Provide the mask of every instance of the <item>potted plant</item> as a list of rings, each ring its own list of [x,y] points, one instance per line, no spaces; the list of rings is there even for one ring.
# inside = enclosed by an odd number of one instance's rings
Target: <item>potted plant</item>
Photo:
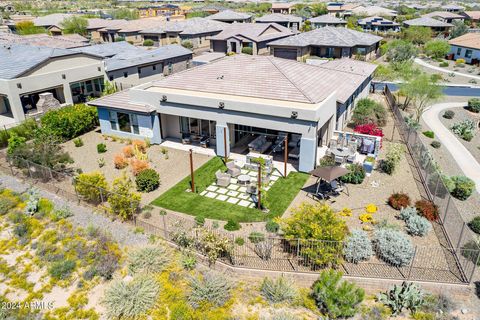
[[[373,170],[373,169],[375,162],[375,157],[373,156],[367,156],[365,160],[364,159],[363,168],[364,168],[366,173],[370,174]]]

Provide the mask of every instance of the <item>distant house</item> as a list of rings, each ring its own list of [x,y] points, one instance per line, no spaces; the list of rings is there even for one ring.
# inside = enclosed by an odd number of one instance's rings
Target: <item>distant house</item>
[[[394,10],[378,6],[358,6],[349,11],[353,15],[370,17],[371,16],[380,16],[389,17],[393,19],[397,16],[397,12]]]
[[[141,7],[137,8],[140,18],[148,18],[152,17],[163,16],[173,20],[176,19],[184,19],[185,17],[183,10],[177,5],[167,3],[162,5]]]
[[[340,18],[330,15],[326,14],[328,15],[323,15],[308,19],[311,23],[312,29],[316,29],[329,26],[332,27],[339,27],[346,26],[347,22],[344,20]]]
[[[275,23],[236,23],[227,26],[222,32],[214,36],[210,37],[210,43],[212,51],[216,52],[231,53],[241,53],[244,48],[251,48],[253,55],[262,54],[268,54],[268,49],[267,44],[272,41],[288,37],[296,34],[291,30]]]
[[[218,21],[201,18],[193,18],[184,20],[167,22],[162,25],[157,26],[153,28],[147,29],[140,32],[144,40],[148,39],[153,41],[155,46],[162,46],[168,44],[172,44],[176,43],[180,44],[185,41],[189,41],[192,45],[193,49],[206,48],[210,48],[210,42],[209,37],[217,35],[229,25]]]
[[[273,2],[270,11],[272,13],[288,14],[292,14],[295,10],[295,4],[297,3],[289,2]]]
[[[108,29],[113,30],[120,30],[121,26],[128,22],[127,20],[119,19],[108,19],[92,18],[88,20],[87,32],[89,37],[94,43],[105,42],[109,42],[113,41],[115,36],[114,33],[108,33],[107,31]]]
[[[362,56],[367,60],[375,58],[379,48],[379,43],[382,39],[382,37],[346,28],[324,27],[290,37],[275,41],[269,43],[271,53],[276,57],[304,61],[307,57],[312,56],[327,58],[336,58]]]
[[[28,35],[22,36],[17,34],[11,33],[0,33],[0,44],[22,44],[36,46],[43,46],[52,48],[67,49],[76,48],[90,45],[88,39],[85,38],[77,34],[64,35],[60,36],[51,36],[47,34],[38,34]]]
[[[75,15],[71,14],[55,13],[56,14],[52,14],[35,18],[33,21],[34,25],[38,27],[42,27],[46,29],[52,35],[60,35],[63,33],[63,29],[62,25],[63,21],[67,18],[70,18]]]
[[[357,21],[358,25],[365,31],[379,32],[383,33],[390,32],[400,32],[400,24],[396,22],[377,16],[372,17],[365,18]]]
[[[435,11],[430,13],[429,13],[422,16],[423,17],[429,18],[433,18],[447,23],[451,23],[455,21],[463,21],[465,18],[465,16],[458,14],[450,12],[442,11]]]
[[[336,2],[338,3],[329,3],[327,6],[328,15],[342,17],[346,15],[351,15],[351,10],[359,6],[360,5],[347,3],[347,4]]]
[[[440,8],[443,9],[444,11],[458,13],[465,11],[465,7],[453,4],[446,4],[448,5],[444,5]]]
[[[258,18],[254,21],[257,23],[276,23],[283,26],[288,28],[294,31],[297,31],[301,29],[303,24],[303,20],[301,17],[285,14],[274,13],[272,14],[268,14]]]
[[[104,65],[102,61],[102,57],[70,49],[58,49],[20,44],[0,46],[0,112],[6,119],[10,118],[12,123],[23,120],[27,116],[35,116],[43,111],[36,107],[42,93],[50,93],[62,104],[71,104],[83,101],[89,96],[100,96],[103,88],[104,74]]]
[[[451,47],[450,53],[454,55],[454,59],[464,59],[467,63],[474,64],[479,64],[480,60],[480,33],[468,33],[448,41]]]
[[[453,26],[452,24],[441,21],[433,18],[425,17],[420,17],[422,18],[418,18],[404,21],[403,24],[406,28],[413,26],[423,27],[427,27],[431,29],[434,34],[439,34],[441,33],[447,35]]]
[[[480,11],[466,11],[462,13],[465,17],[466,20],[470,20],[472,22],[472,26],[477,27],[478,27],[480,20]]]
[[[139,45],[143,43],[143,37],[141,34],[142,31],[150,29],[166,23],[166,18],[162,16],[157,17],[142,19],[132,20],[126,21],[122,23],[117,20],[115,23],[107,23],[107,26],[98,30],[100,39],[102,39],[102,42],[114,42],[120,40],[124,40],[130,42],[134,44]]]
[[[230,10],[224,10],[209,16],[208,15],[207,19],[223,22],[228,23],[235,23],[233,22],[242,23],[246,23],[251,22],[252,18],[252,16],[248,14],[234,11]]]

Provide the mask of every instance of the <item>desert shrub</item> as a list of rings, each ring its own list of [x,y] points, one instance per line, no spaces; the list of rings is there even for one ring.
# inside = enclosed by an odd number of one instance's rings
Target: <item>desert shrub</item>
[[[312,295],[320,311],[325,314],[334,319],[341,318],[352,317],[357,313],[358,307],[363,300],[365,295],[363,289],[356,287],[356,285],[347,281],[342,281],[342,273],[334,270],[327,270],[321,272],[318,280],[313,284],[312,291]]]
[[[148,161],[146,160],[142,160],[134,158],[133,157],[130,162],[132,173],[135,177],[136,176],[143,171],[144,171],[150,168],[150,165]]]
[[[191,41],[187,40],[183,40],[181,43],[182,46],[187,49],[192,50],[193,48],[193,43]]]
[[[480,216],[475,216],[468,224],[468,225],[472,231],[478,234],[480,234]]]
[[[436,314],[448,314],[454,310],[455,310],[457,306],[455,302],[450,298],[450,296],[444,293],[440,293],[439,295],[427,294],[424,297],[424,301],[421,307],[421,311]],[[434,317],[434,320],[439,319]],[[441,316],[440,319],[444,319]]]
[[[122,152],[125,158],[132,158],[134,155],[134,149],[132,145],[128,145],[124,147],[123,146]]]
[[[436,149],[440,148],[441,147],[441,143],[438,141],[435,140],[431,142],[431,146]]]
[[[233,242],[229,239],[222,235],[204,228],[200,230],[199,234],[198,245],[198,249],[205,254],[207,258],[210,265],[214,263],[219,257],[224,256],[230,256],[233,246]],[[178,238],[180,243],[184,243],[188,244],[188,237],[182,236]]]
[[[38,125],[34,118],[30,118],[25,120],[18,125],[14,127],[7,130],[0,130],[0,147],[4,148],[8,146],[9,142],[7,141],[14,136],[21,137],[23,141],[27,141],[34,137],[34,132],[38,127]]]
[[[160,184],[160,180],[159,175],[154,169],[145,169],[138,174],[135,179],[137,188],[138,191],[145,192],[150,192],[157,189],[158,188]]]
[[[84,144],[82,139],[81,138],[77,138],[73,140],[75,147],[82,147]]]
[[[430,222],[425,218],[418,215],[411,215],[406,221],[406,228],[408,233],[415,236],[424,236],[430,231],[432,227]]]
[[[345,183],[357,184],[361,184],[363,181],[366,175],[365,170],[361,164],[351,164],[346,167],[350,171],[345,175],[341,177],[340,176],[340,180]]]
[[[267,317],[262,317],[258,320],[299,320],[301,319],[297,316],[287,311],[283,310],[275,310],[277,311],[273,311],[271,315]]]
[[[128,161],[123,154],[116,154],[114,157],[114,165],[116,169],[123,169],[127,167],[128,165]]]
[[[427,42],[424,47],[425,53],[429,56],[433,58],[442,58],[446,56],[450,50],[450,46],[448,42],[445,40],[435,39]]]
[[[416,312],[424,303],[424,295],[420,289],[416,285],[412,283],[403,282],[401,286],[395,285],[384,293],[380,293],[377,298],[379,301],[387,306],[392,310],[393,316],[400,314],[404,308],[410,310],[412,314]]]
[[[181,263],[184,269],[187,270],[193,270],[195,267],[197,262],[196,257],[192,254],[188,252],[184,252],[181,257]]]
[[[119,257],[116,255],[112,253],[107,253],[103,255],[96,261],[96,262],[94,266],[97,275],[101,276],[103,279],[107,280],[111,280],[113,276],[114,273],[118,268]]]
[[[333,166],[335,165],[335,161],[334,156],[330,155],[326,155],[320,159],[319,164],[320,167]]]
[[[110,287],[105,290],[105,297],[103,301],[107,311],[107,316],[112,319],[129,318],[136,318],[144,314],[152,307],[153,307],[160,289],[156,280],[148,277],[138,277],[129,282],[119,281],[114,282]]]
[[[154,45],[154,41],[150,39],[145,39],[143,42],[143,46],[152,46]]]
[[[401,232],[396,230],[382,228],[384,229],[377,229],[374,234],[375,238],[375,245],[378,256],[386,262],[394,266],[400,267],[408,265],[412,260],[414,253],[413,245],[406,235]]]
[[[409,207],[402,208],[399,215],[399,218],[404,221],[407,221],[411,216],[418,215],[417,209],[414,207],[409,206]]]
[[[97,144],[96,149],[97,147],[97,153],[105,153],[107,150],[106,144],[102,143],[98,143],[100,144]]]
[[[407,194],[400,192],[391,195],[388,200],[388,204],[393,208],[397,210],[408,207],[411,203],[410,198]]]
[[[205,223],[205,217],[201,216],[195,216],[194,220],[197,226],[203,226]]]
[[[241,51],[243,54],[252,55],[253,53],[253,48],[249,47],[243,47]]]
[[[282,276],[275,279],[265,278],[261,285],[261,292],[265,299],[272,303],[276,303],[288,301],[290,302],[294,300],[297,296],[297,291],[294,286],[293,282],[287,278]]]
[[[448,119],[452,119],[454,118],[455,112],[451,110],[446,110],[443,115],[444,118]]]
[[[163,271],[171,259],[170,255],[161,247],[147,247],[138,249],[130,253],[128,257],[128,270],[130,274],[143,274],[154,273]]]
[[[142,140],[139,140],[137,139],[132,141],[132,145],[133,149],[138,151],[142,153],[146,153],[147,151],[148,146],[146,141]]]
[[[272,220],[268,220],[266,223],[265,228],[267,231],[268,232],[273,233],[277,233],[279,230],[279,225],[276,221]]]
[[[415,202],[415,206],[419,214],[424,217],[430,221],[437,221],[439,214],[438,208],[433,202],[425,200],[417,200],[419,201]]]
[[[90,173],[83,173],[75,177],[75,188],[78,194],[83,197],[87,201],[97,203],[102,201],[106,199],[108,195],[108,184],[105,177],[102,173],[98,172],[92,172]]]
[[[440,65],[438,66],[443,67],[448,67],[449,66],[448,62],[444,61],[438,64]]]
[[[254,252],[263,260],[268,260],[271,258],[273,247],[273,242],[269,240],[265,241],[263,241],[255,243],[254,248]]]
[[[239,246],[243,246],[245,242],[244,238],[242,237],[236,237],[234,242]]]
[[[120,177],[115,179],[112,184],[111,192],[108,198],[108,202],[110,206],[111,212],[119,216],[124,220],[131,219],[138,209],[141,198],[140,194],[133,191],[133,186],[132,181],[124,174]]]
[[[48,270],[51,277],[59,280],[63,280],[68,278],[74,270],[76,266],[76,265],[75,261],[66,259],[68,260],[64,260],[53,262],[52,264],[49,268]]]
[[[344,220],[340,217],[327,205],[317,204],[315,205],[304,203],[299,207],[293,210],[293,214],[286,218],[280,219],[279,223],[286,239],[292,247],[299,250],[299,255],[305,258],[306,262],[320,266],[336,265],[340,262],[342,255],[342,246],[336,243],[343,242],[347,235],[348,229]],[[315,246],[312,246],[312,240],[322,240],[326,242],[317,242]]]
[[[434,137],[434,132],[432,131],[424,131],[423,134],[427,137],[433,139]]]
[[[263,233],[254,231],[249,234],[248,238],[251,242],[255,244],[260,242],[265,241],[265,235]]]
[[[452,132],[453,132],[458,135],[463,139],[467,141],[471,141],[471,140],[475,134],[476,126],[476,125],[474,121],[470,119],[465,119],[465,120],[455,123],[451,128]]]
[[[401,157],[405,150],[405,148],[402,144],[398,143],[392,143],[388,148],[385,158],[380,162],[380,166],[383,172],[384,172],[390,175],[394,173],[395,169],[399,163],[401,159]]]
[[[14,199],[7,197],[1,197],[0,200],[0,215],[4,215],[8,213],[11,209],[15,207],[17,203]]]
[[[344,254],[345,258],[348,262],[359,263],[357,262],[368,260],[373,255],[373,251],[371,242],[366,232],[362,230],[353,230],[346,240],[344,248]]]
[[[468,100],[468,102],[467,109],[472,112],[477,113],[479,113],[480,111],[480,99],[478,98],[472,98]]]
[[[454,184],[454,187],[452,191],[451,190],[451,195],[458,199],[463,201],[468,199],[475,190],[475,182],[469,178],[465,176],[452,176],[454,177],[450,177],[450,178]]]
[[[96,107],[90,106],[83,104],[78,104],[76,105],[68,106],[58,109],[47,111],[41,118],[42,127],[53,134],[65,140],[69,140],[94,129],[98,124],[98,117]]]
[[[367,98],[363,98],[358,100],[352,116],[352,121],[355,126],[368,123],[373,123],[380,127],[386,125],[387,113],[383,105],[371,99]]]
[[[223,306],[230,298],[231,291],[233,288],[233,284],[223,275],[213,271],[209,271],[200,276],[192,277],[189,282],[191,289],[191,291],[188,296],[188,301],[192,307],[197,308],[203,303],[207,302],[217,307]]]
[[[240,224],[236,221],[232,220],[228,220],[226,224],[224,225],[224,229],[228,231],[235,231],[240,229],[241,228]]]
[[[462,256],[474,263],[480,266],[480,247],[476,240],[471,240],[462,246],[460,250]]]
[[[51,219],[54,221],[58,221],[62,219],[65,219],[74,215],[68,206],[64,206],[64,207],[54,210],[51,214]]]

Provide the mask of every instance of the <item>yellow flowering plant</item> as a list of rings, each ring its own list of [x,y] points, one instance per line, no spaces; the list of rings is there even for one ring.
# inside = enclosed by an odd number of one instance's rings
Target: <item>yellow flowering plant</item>
[[[374,222],[373,215],[370,213],[364,213],[359,216],[360,221],[363,223],[371,223],[373,224]]]
[[[372,203],[369,204],[365,207],[366,211],[366,212],[371,214],[376,213],[378,209],[376,205]]]
[[[352,210],[350,209],[351,208],[345,207],[340,211],[337,213],[341,216],[348,217],[352,216]]]

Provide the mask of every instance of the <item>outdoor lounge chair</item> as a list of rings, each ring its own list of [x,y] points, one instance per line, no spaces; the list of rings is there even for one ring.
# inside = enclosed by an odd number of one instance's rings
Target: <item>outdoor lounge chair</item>
[[[292,134],[291,137],[288,142],[288,147],[290,148],[299,147],[300,145],[301,135],[299,134]]]
[[[289,151],[288,157],[291,158],[295,159],[299,159],[300,149],[298,146],[296,147],[295,147]]]
[[[231,178],[230,174],[221,172],[219,169],[215,174],[217,179],[216,183],[218,186],[227,187],[230,183]]]
[[[227,174],[228,174],[232,177],[236,177],[241,174],[241,168],[236,165],[234,161],[231,161],[226,163],[227,170]]]
[[[335,156],[335,163],[343,164],[344,162],[344,158],[340,156]]]
[[[267,141],[267,140],[265,135],[262,135],[253,140],[252,142],[248,144],[248,146],[251,152],[254,151],[252,152],[264,153],[272,144],[272,142]]]
[[[191,135],[188,133],[183,133],[182,136],[182,144],[191,144]]]
[[[209,137],[204,135],[200,140],[200,146],[204,148],[208,148],[210,140],[210,138]]]

